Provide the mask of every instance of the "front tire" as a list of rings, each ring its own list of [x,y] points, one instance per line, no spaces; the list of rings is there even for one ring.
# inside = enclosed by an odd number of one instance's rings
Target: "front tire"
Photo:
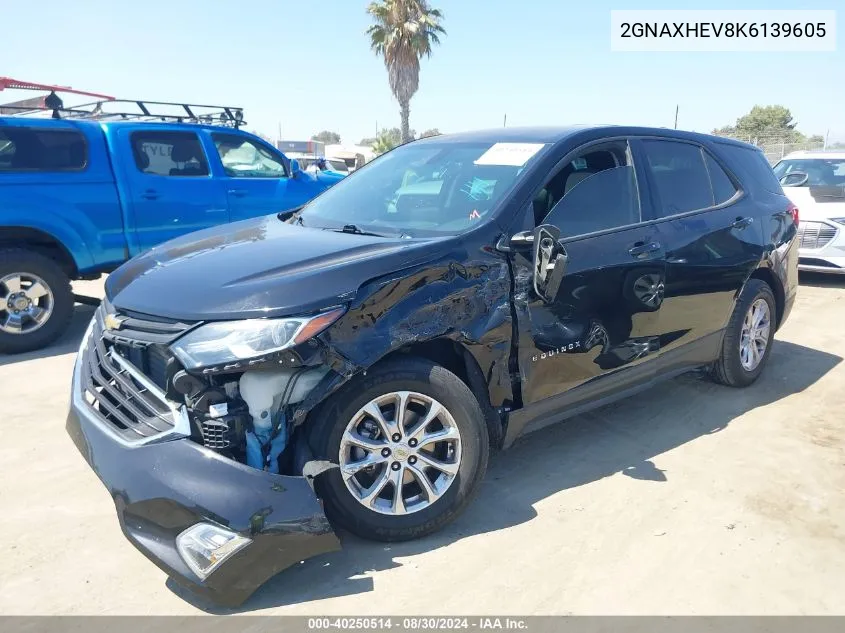
[[[776,323],[776,302],[771,288],[763,281],[751,278],[746,284],[739,297],[725,333],[721,355],[711,368],[711,377],[718,383],[733,387],[745,387],[756,381],[763,369],[769,357],[774,339]]]
[[[488,429],[478,400],[458,377],[441,366],[422,359],[409,357],[383,364],[352,380],[315,412],[309,441],[316,457],[340,464],[340,468],[330,469],[317,479],[316,485],[330,519],[359,537],[381,541],[402,541],[421,537],[438,530],[458,515],[472,499],[486,471],[489,449]]]
[[[68,328],[73,311],[74,301],[68,276],[56,262],[38,253],[23,249],[0,249],[0,352],[14,354],[40,349],[53,342]]]

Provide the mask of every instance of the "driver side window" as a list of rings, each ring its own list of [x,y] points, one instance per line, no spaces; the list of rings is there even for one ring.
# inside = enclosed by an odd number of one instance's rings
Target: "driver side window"
[[[535,224],[551,224],[561,229],[562,236],[571,237],[634,224],[640,222],[640,206],[636,179],[628,143],[624,141],[615,141],[590,146],[550,177],[533,201]]]
[[[236,135],[214,133],[212,137],[226,175],[231,177],[250,178],[279,178],[286,177],[285,166],[280,158],[258,144],[253,142],[246,138]]]

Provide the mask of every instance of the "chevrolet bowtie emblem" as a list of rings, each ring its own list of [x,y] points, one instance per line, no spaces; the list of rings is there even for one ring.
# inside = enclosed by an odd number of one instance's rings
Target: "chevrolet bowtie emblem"
[[[118,316],[114,314],[106,314],[104,321],[105,328],[108,330],[116,330],[120,329],[123,323],[127,318]]]

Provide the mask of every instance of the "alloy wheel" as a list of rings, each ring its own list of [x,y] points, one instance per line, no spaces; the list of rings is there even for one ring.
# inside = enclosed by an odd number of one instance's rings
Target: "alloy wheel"
[[[10,334],[28,334],[42,327],[48,320],[53,311],[54,303],[54,297],[50,288],[44,280],[31,273],[12,273],[0,278],[0,331]]]
[[[347,426],[341,439],[339,461],[341,475],[347,488],[356,500],[368,509],[387,515],[403,515],[423,510],[442,497],[455,481],[461,462],[461,435],[453,417],[443,405],[431,396],[412,391],[396,391],[374,398],[356,413]]]
[[[771,325],[771,314],[768,302],[762,298],[758,298],[750,306],[745,316],[742,327],[740,339],[740,360],[743,367],[746,371],[754,371],[763,360],[768,345]]]

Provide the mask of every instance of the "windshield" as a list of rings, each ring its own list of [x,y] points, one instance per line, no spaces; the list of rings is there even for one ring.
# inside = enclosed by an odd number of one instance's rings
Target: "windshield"
[[[774,172],[779,180],[792,173],[807,174],[808,178],[803,183],[800,177],[792,179],[795,183],[786,182],[783,186],[841,186],[845,186],[845,158],[818,158],[816,159],[792,159],[780,161],[774,168]]]
[[[459,233],[477,224],[494,209],[527,166],[541,155],[546,145],[531,143],[434,143],[424,142],[407,144],[383,155],[338,183],[304,207],[297,221],[306,226],[339,229],[349,224],[366,231],[388,235],[400,234],[412,237],[422,237]]]

